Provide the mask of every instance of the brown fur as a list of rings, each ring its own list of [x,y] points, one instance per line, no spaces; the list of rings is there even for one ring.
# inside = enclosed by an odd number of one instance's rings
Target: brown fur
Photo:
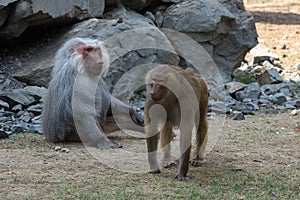
[[[161,65],[148,72],[146,77],[147,93],[144,118],[146,131],[149,164],[150,164],[150,173],[159,173],[160,170],[156,160],[156,155],[158,139],[158,134],[156,134],[158,129],[158,124],[162,122],[162,113],[155,111],[151,112],[151,106],[157,104],[162,105],[166,113],[166,121],[160,132],[160,141],[163,148],[163,162],[164,168],[174,164],[171,159],[170,144],[173,137],[173,127],[179,127],[181,132],[180,137],[180,150],[181,154],[179,162],[179,170],[176,178],[183,180],[187,180],[187,175],[190,157],[192,129],[195,125],[197,131],[196,138],[195,157],[191,160],[191,164],[195,166],[199,166],[204,156],[204,153],[207,142],[207,137],[208,125],[207,121],[208,91],[205,81],[198,75],[197,75],[190,69],[185,70],[181,68],[169,65]]]

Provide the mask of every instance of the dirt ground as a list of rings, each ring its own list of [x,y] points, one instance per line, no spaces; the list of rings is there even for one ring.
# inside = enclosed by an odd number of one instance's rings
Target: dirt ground
[[[141,167],[128,164],[138,162],[127,158],[126,151],[122,161],[115,162],[113,166],[104,162],[112,157],[97,159],[98,150],[95,155],[81,144],[59,144],[60,148],[55,149],[55,145],[46,142],[43,136],[31,134],[18,134],[4,140],[0,140],[0,199],[150,199],[162,199],[185,198],[189,195],[191,199],[219,199],[300,199],[300,154],[299,150],[300,134],[300,115],[293,116],[288,112],[275,115],[266,115],[261,113],[253,116],[247,116],[245,121],[234,121],[226,116],[216,144],[207,156],[203,167],[190,169],[191,180],[187,183],[179,183],[173,179],[177,168],[165,169],[158,175],[152,175],[145,173],[137,173]],[[245,4],[246,8],[255,16],[257,29],[259,36],[259,43],[265,45],[273,52],[279,55],[283,66],[290,66],[300,62],[299,54],[300,46],[300,4],[298,0],[248,0]],[[123,145],[123,149],[134,149],[145,152],[145,141],[117,134],[114,138],[120,141]],[[213,119],[210,119],[210,131],[214,133]],[[124,169],[131,166],[131,172],[125,172],[116,168]]]
[[[300,62],[300,2],[297,0],[244,0],[244,4],[247,10],[251,12],[255,19],[256,23],[256,27],[259,37],[259,44],[264,45],[270,49],[274,53],[278,54],[282,65],[284,67],[292,66]]]

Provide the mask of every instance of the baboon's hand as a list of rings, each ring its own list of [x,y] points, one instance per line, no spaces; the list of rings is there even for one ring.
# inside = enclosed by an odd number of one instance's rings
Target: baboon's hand
[[[130,115],[135,124],[139,125],[140,126],[144,126],[144,119],[142,115],[141,117],[140,113],[139,115],[135,109],[131,108],[130,111]]]

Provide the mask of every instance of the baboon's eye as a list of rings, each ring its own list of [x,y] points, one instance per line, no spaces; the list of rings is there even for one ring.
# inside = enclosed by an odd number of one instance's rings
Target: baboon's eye
[[[93,49],[93,47],[90,47],[86,48],[87,53],[88,52],[91,52]]]

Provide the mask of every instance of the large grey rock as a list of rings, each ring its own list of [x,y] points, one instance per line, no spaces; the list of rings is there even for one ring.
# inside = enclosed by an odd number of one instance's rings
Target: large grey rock
[[[9,11],[9,16],[1,28],[0,32],[0,36],[8,38],[12,38],[20,36],[28,27],[43,25],[68,23],[85,19],[93,17],[101,17],[104,10],[105,0],[91,0],[87,1],[83,0],[69,0],[66,4],[66,1],[56,0],[35,0],[29,1],[25,0],[19,0],[15,2],[13,1],[5,1],[5,3],[0,3],[0,5],[7,6],[11,6],[11,9]],[[4,6],[0,11],[0,17],[6,11]],[[13,2],[15,4],[6,4]]]
[[[282,93],[276,93],[276,94],[270,97],[270,99],[274,104],[279,105],[280,105],[287,101],[287,100],[286,96]]]
[[[200,43],[209,53],[213,58],[217,65],[223,77],[226,82],[230,80],[233,69],[239,66],[247,51],[257,44],[257,35],[253,17],[245,9],[241,0],[230,1],[216,0],[199,0],[197,1],[187,1],[170,7],[164,15],[163,28],[167,28],[182,32],[188,35]]]
[[[0,9],[8,5],[9,4],[13,3],[14,2],[19,1],[17,0],[1,0],[0,3]]]
[[[87,37],[102,40],[107,48],[111,58],[111,65],[106,80],[109,86],[114,85],[120,76],[124,73],[137,65],[149,63],[161,63],[178,64],[180,59],[161,31],[154,26],[151,20],[136,13],[130,11],[126,11],[123,13],[118,13],[118,17],[122,17],[122,21],[118,21],[117,19],[92,19],[84,21],[73,26],[68,30],[62,33],[60,38],[52,43],[50,43],[39,51],[35,53],[34,58],[25,60],[23,64],[24,68],[13,75],[13,77],[17,79],[32,85],[47,86],[50,79],[50,73],[52,69],[54,56],[59,47],[67,40],[73,37]]]
[[[230,82],[225,84],[226,89],[228,89],[229,93],[232,94],[233,94],[239,91],[244,89],[246,86],[246,84],[239,82]]]
[[[12,107],[18,104],[20,104],[26,106],[27,106],[34,103],[34,102],[38,102],[41,97],[40,97],[35,94],[30,92],[23,89],[17,89],[11,90],[13,89],[7,89],[0,93],[0,100],[2,100],[6,102]]]
[[[243,91],[236,92],[236,96],[237,100],[242,101],[247,98],[252,99],[257,99],[259,96],[261,92],[260,93],[260,88],[258,83],[256,81],[255,83],[251,83],[247,85]]]
[[[260,85],[272,84],[281,83],[283,80],[276,69],[269,69],[271,70],[267,70],[263,73],[259,75],[257,80]]]

